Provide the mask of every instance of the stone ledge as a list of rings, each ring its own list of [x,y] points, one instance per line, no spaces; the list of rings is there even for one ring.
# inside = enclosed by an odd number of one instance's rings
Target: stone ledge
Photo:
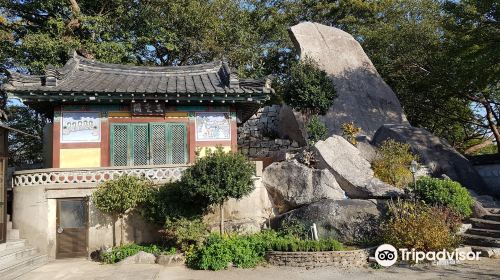
[[[266,253],[266,260],[272,265],[281,266],[304,267],[318,267],[331,266],[339,268],[354,268],[363,267],[368,264],[369,250],[361,249],[362,250],[346,251],[334,251],[312,252],[292,252],[270,251]]]

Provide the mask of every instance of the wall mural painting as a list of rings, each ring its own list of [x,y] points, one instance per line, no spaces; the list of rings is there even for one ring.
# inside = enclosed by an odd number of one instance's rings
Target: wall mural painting
[[[196,113],[196,141],[210,141],[227,140],[231,140],[231,118],[229,112],[212,112],[208,113]]]
[[[100,112],[62,112],[61,133],[61,143],[93,142],[100,142],[101,127],[100,116]]]

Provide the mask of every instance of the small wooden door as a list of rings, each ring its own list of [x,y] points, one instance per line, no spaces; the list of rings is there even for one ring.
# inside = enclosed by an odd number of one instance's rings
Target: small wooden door
[[[72,198],[70,199],[57,199],[56,241],[57,246],[56,253],[56,258],[87,257],[87,236],[88,232],[87,225],[87,201],[83,198]]]

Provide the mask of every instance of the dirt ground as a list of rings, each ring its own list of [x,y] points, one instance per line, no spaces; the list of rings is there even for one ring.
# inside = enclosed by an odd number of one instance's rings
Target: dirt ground
[[[327,267],[311,269],[267,266],[253,269],[230,269],[222,271],[197,271],[188,269],[183,266],[166,267],[158,265],[105,265],[81,259],[61,260],[55,261],[28,273],[19,278],[23,280],[70,279],[111,279],[130,280],[134,279],[203,280],[258,280],[271,279],[275,280],[284,279],[289,280],[312,279],[326,279],[330,280],[341,279],[355,280],[374,279],[402,279],[406,280],[427,279],[500,279],[500,259],[488,259],[484,258],[479,261],[469,261],[458,265],[444,266],[393,267],[384,269],[373,269],[369,268],[350,270],[341,270]]]

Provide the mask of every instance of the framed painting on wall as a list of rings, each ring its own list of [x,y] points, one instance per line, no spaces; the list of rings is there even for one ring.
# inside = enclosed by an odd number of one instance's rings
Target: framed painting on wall
[[[100,142],[101,129],[100,112],[62,112],[61,131],[61,143],[69,143],[92,142]]]
[[[205,112],[201,113],[196,113],[196,117],[195,121],[196,125],[196,141],[227,141],[231,140],[231,118],[229,112]]]

